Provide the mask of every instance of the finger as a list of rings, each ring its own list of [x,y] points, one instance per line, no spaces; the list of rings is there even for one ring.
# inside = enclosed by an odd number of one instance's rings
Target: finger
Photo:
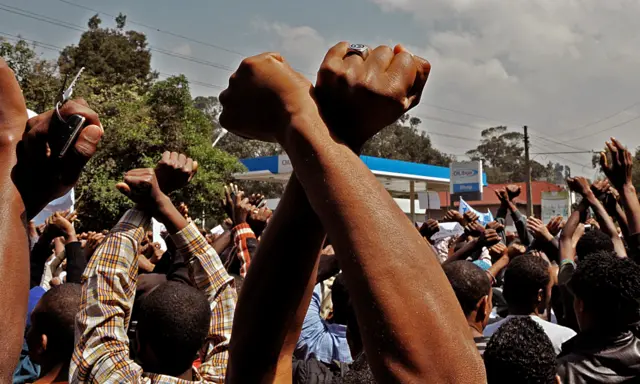
[[[392,49],[388,46],[381,45],[374,49],[366,60],[365,64],[368,70],[375,69],[379,70],[383,72],[387,71],[392,62],[394,58],[394,53]]]
[[[123,182],[119,182],[121,183],[116,184],[116,187],[119,192],[128,197],[132,196],[131,195],[131,191],[130,186]]]
[[[161,162],[166,163],[168,163],[170,161],[171,153],[170,151],[165,151],[162,155]]]
[[[62,175],[62,181],[64,185],[71,185],[75,183],[79,177],[85,165],[96,152],[98,147],[98,145],[104,132],[100,125],[87,125],[80,133],[72,151],[67,152],[67,155],[63,158]]]
[[[414,86],[417,74],[417,68],[412,54],[405,51],[395,55],[387,70],[387,73],[392,80],[398,84],[394,84],[402,90],[402,96],[408,95]],[[409,108],[412,101],[407,96],[406,101],[405,108]]]
[[[609,166],[607,156],[605,152],[603,151],[604,152],[600,152],[600,165],[603,170],[603,171],[608,172],[609,170]]]
[[[178,156],[177,161],[177,167],[179,168],[183,168],[186,163],[187,159],[187,158],[184,154],[180,153]]]
[[[179,154],[176,152],[172,152],[170,155],[170,162],[174,164],[176,164],[178,160]]]
[[[225,200],[223,200],[223,204],[227,204],[231,203],[231,199],[229,187],[228,186],[224,186],[225,198]]]
[[[189,180],[191,179],[193,171],[193,165],[194,163],[192,159],[191,158],[187,158],[189,159],[186,159],[185,163],[182,168],[183,171],[189,174],[190,174]]]
[[[197,171],[199,167],[199,165],[197,161],[193,161],[193,166],[192,168],[194,173],[197,172]]]
[[[343,59],[343,61],[346,67],[351,69],[356,68],[363,68],[366,60],[371,56],[368,46],[364,51],[359,51],[353,50],[349,48]]]

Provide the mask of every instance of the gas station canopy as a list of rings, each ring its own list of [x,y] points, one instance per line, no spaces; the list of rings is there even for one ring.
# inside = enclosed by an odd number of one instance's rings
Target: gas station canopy
[[[423,191],[444,192],[450,192],[450,169],[446,167],[366,156],[359,156],[362,160],[385,188],[393,196],[408,196],[413,207],[416,194]],[[293,172],[293,168],[288,155],[277,155],[279,156],[260,157],[239,160],[248,170],[247,172],[239,173],[233,175],[235,179],[240,180],[286,183]],[[486,175],[483,174],[483,184],[486,184]],[[415,214],[412,209],[411,215]]]
[[[365,156],[360,156],[364,163],[391,194],[407,194],[413,191],[449,191],[449,168],[445,167]],[[287,155],[260,157],[240,160],[249,172],[233,174],[237,180],[246,180],[272,182],[286,183],[294,169]]]

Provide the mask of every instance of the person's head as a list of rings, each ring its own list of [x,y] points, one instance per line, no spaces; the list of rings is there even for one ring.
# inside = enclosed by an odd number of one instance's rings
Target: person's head
[[[590,230],[585,232],[583,236],[578,241],[576,245],[576,254],[579,260],[590,254],[600,251],[613,251],[614,247],[613,243],[609,235],[598,229],[593,228]]]
[[[332,320],[334,323],[346,325],[348,324],[348,315],[351,307],[349,296],[342,272],[335,277],[331,290],[331,294],[333,309],[333,313]]]
[[[487,345],[483,355],[484,359],[488,384],[550,384],[559,383],[559,379],[556,374],[556,354],[552,343],[542,327],[529,316],[512,318],[501,325],[491,338]]]
[[[27,341],[29,349],[29,355],[32,361],[43,366],[51,366],[70,361],[74,347],[74,335],[75,319],[80,307],[82,289],[80,284],[68,283],[53,287],[41,297],[31,314],[31,323],[27,335]]]
[[[474,327],[480,333],[487,325],[492,308],[492,289],[490,280],[486,272],[476,265],[468,261],[460,260],[443,265],[444,271],[454,291],[466,318],[470,326]]]
[[[170,281],[161,284],[146,295],[139,308],[136,336],[138,348],[137,355],[142,364],[144,371],[178,377],[190,369],[199,349],[203,346],[208,333],[211,317],[211,310],[207,299],[204,294],[195,288],[186,284]]]
[[[625,330],[629,324],[637,322],[640,309],[640,266],[635,262],[627,258],[622,259],[617,257],[614,251],[601,251],[589,255],[580,261],[569,283],[569,289],[574,293],[574,310],[581,330],[596,329],[611,331]]]
[[[541,257],[525,254],[514,259],[507,267],[504,277],[504,282],[503,293],[508,305],[510,314],[517,314],[521,315],[533,313],[543,313],[548,306],[551,295],[552,282],[550,277],[549,266],[548,262]]]

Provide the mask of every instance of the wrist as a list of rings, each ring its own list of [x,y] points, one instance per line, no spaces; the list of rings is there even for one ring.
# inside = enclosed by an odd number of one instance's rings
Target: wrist
[[[68,243],[76,242],[78,241],[77,236],[75,232],[74,232],[65,236],[65,244],[70,244]]]
[[[277,138],[277,140],[289,155],[294,154],[301,143],[321,143],[331,140],[331,135],[326,125],[316,110],[314,111],[301,111],[300,113],[293,115],[289,125]]]
[[[164,197],[157,200],[156,206],[152,213],[152,215],[155,219],[164,224],[169,233],[173,235],[180,231],[189,225],[188,221],[181,214],[165,194]]]

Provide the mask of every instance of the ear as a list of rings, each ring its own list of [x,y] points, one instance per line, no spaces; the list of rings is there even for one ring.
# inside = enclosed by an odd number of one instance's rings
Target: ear
[[[545,300],[546,293],[544,289],[539,289],[537,296],[537,301],[539,304],[544,302]]]
[[[44,354],[46,352],[47,348],[48,339],[46,334],[42,334],[41,336],[40,345],[41,350],[39,352],[40,354]]]
[[[492,309],[489,305],[489,296],[487,295],[481,298],[478,302],[476,306],[476,313],[477,313],[476,317],[478,321],[484,321],[489,315]]]

